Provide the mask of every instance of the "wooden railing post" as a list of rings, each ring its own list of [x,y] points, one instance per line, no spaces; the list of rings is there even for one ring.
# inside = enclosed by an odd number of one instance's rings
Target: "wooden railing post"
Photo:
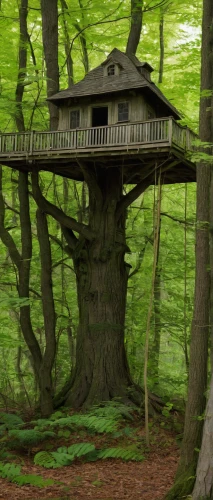
[[[33,153],[33,149],[34,143],[33,145],[34,139],[34,130],[31,130],[30,135],[30,141],[29,150],[29,154],[32,155]]]
[[[170,147],[172,145],[172,141],[173,127],[173,118],[171,117],[169,117],[168,132],[168,138]]]

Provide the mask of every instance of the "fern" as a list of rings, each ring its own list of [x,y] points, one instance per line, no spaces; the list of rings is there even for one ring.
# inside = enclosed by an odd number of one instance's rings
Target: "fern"
[[[15,477],[12,481],[13,483],[17,483],[20,487],[21,486],[28,484],[36,487],[42,488],[50,486],[54,484],[54,480],[50,479],[43,479],[42,476],[30,474],[26,474],[28,475],[22,475]]]
[[[89,413],[89,415],[99,416],[116,420],[121,420],[124,418],[129,420],[133,420],[133,416],[131,415],[131,411],[133,411],[134,407],[128,407],[122,403],[121,403],[114,401],[109,401],[96,406],[92,407]]]
[[[46,468],[55,468],[66,465],[69,465],[75,458],[86,455],[90,453],[95,450],[95,446],[90,443],[78,443],[68,447],[65,446],[58,448],[56,452],[47,452],[43,451],[36,454],[34,458],[34,464],[42,466]]]
[[[19,465],[13,464],[8,463],[4,464],[0,461],[0,477],[8,479],[11,482],[19,484],[21,486],[25,484],[28,484],[42,488],[46,486],[50,486],[54,484],[54,481],[51,479],[43,479],[41,476],[37,475],[31,475],[33,474],[25,475],[21,474],[21,468]]]
[[[0,477],[9,479],[11,481],[20,474],[21,470],[21,466],[15,464],[11,464],[9,463],[3,464],[1,461],[0,463]]]
[[[4,434],[5,430],[9,430],[11,429],[18,428],[24,424],[23,420],[19,416],[12,414],[8,414],[4,412],[0,412],[0,435]]]
[[[29,448],[37,444],[45,439],[49,437],[54,437],[56,433],[49,431],[42,432],[32,429],[28,429],[26,430],[13,430],[9,431],[9,438],[12,438],[11,439],[12,446],[21,446]]]
[[[34,461],[35,465],[44,466],[42,467],[49,468],[56,468],[60,466],[59,464],[54,457],[51,452],[43,451],[36,453],[36,455],[34,457]]]
[[[108,448],[104,450],[101,450],[98,454],[98,458],[102,459],[111,458],[121,458],[122,460],[129,461],[127,460],[141,461],[145,458],[142,456],[140,451],[136,449],[128,448],[114,447],[116,448]]]
[[[78,443],[72,445],[67,448],[67,453],[74,458],[82,456],[95,450],[95,446],[93,444],[89,443]],[[60,452],[61,448],[60,449],[59,447],[57,451]]]
[[[110,433],[116,431],[119,423],[112,419],[99,416],[91,415],[72,415],[72,416],[61,418],[50,423],[51,426],[69,427],[73,428],[73,426],[80,427],[84,427],[98,433]]]

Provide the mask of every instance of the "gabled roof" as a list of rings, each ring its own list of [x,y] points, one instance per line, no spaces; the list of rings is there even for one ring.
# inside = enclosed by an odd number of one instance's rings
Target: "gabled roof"
[[[124,90],[137,89],[144,88],[148,94],[159,101],[163,102],[171,112],[171,114],[177,119],[181,117],[177,110],[166,98],[154,83],[146,79],[144,75],[139,72],[139,68],[143,67],[151,73],[153,69],[148,63],[139,61],[135,55],[129,56],[115,48],[109,55],[105,61],[86,75],[84,79],[71,87],[52,96],[47,99],[59,105],[62,100],[86,96],[90,96],[101,95]],[[120,68],[119,75],[108,76],[104,76],[104,66],[108,63],[112,63],[112,62],[119,65]]]

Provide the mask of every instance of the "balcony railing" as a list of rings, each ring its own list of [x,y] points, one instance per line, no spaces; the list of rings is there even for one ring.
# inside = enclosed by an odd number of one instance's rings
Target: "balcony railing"
[[[121,146],[143,145],[143,147],[154,147],[162,145],[175,146],[184,151],[194,149],[193,143],[197,136],[186,127],[182,127],[171,117],[140,122],[120,124],[82,129],[69,130],[47,131],[40,132],[34,131],[22,133],[6,133],[0,135],[0,157],[11,157],[11,155],[24,156],[36,156],[43,152],[52,153],[62,151],[91,150],[89,149],[103,148],[106,150],[111,147],[115,148]]]

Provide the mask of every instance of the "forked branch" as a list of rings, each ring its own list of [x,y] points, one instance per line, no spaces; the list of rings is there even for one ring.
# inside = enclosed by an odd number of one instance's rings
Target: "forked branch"
[[[95,233],[90,230],[88,226],[78,222],[73,218],[67,215],[60,209],[46,199],[42,194],[39,184],[38,172],[32,172],[32,186],[33,196],[37,204],[41,210],[47,214],[51,215],[56,220],[63,226],[76,232],[83,236],[90,241],[95,238]]]

